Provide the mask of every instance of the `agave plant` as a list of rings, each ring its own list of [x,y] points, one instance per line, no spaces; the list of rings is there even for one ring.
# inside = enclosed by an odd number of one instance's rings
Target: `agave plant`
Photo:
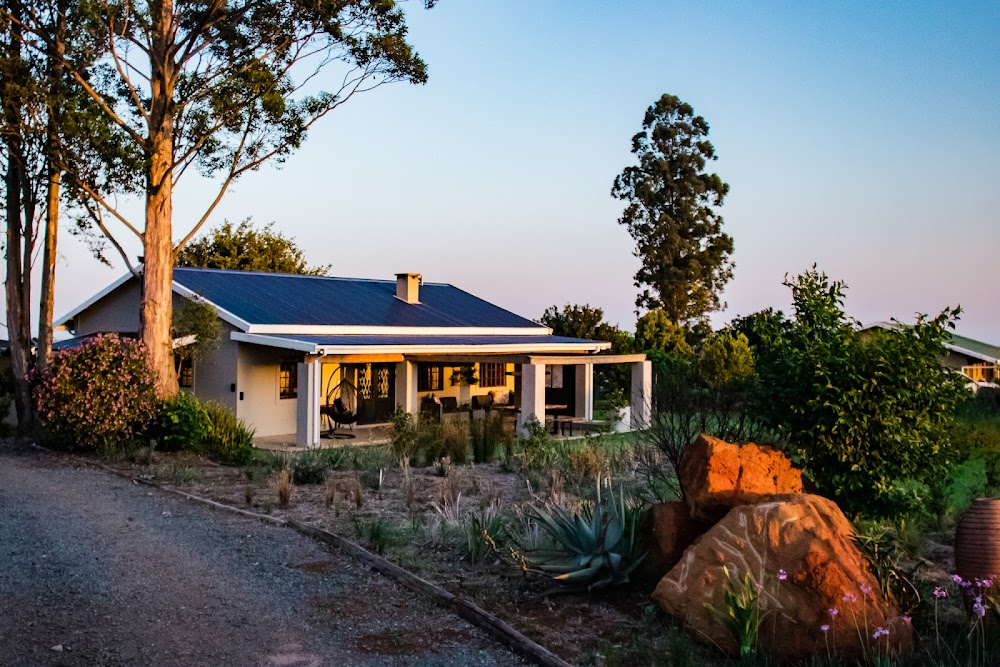
[[[556,543],[556,548],[536,550],[527,556],[528,570],[551,575],[555,581],[572,589],[592,591],[626,583],[645,555],[639,549],[639,512],[626,504],[624,491],[616,497],[609,487],[608,500],[603,499],[599,483],[594,503],[584,503],[579,511],[570,511],[550,503],[544,508],[533,507],[529,514]]]

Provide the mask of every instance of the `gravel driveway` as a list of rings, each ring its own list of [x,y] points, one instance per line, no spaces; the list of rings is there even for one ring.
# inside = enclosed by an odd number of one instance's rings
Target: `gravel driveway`
[[[212,510],[95,470],[72,468],[58,457],[0,447],[0,665],[519,665],[524,663],[479,630],[339,552],[290,530]]]

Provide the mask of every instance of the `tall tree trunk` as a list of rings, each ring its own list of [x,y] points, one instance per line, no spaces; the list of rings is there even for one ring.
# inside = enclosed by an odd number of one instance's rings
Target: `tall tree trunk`
[[[1,97],[8,128],[6,143],[8,164],[5,176],[6,194],[6,265],[7,273],[5,285],[6,309],[12,372],[14,376],[14,399],[19,431],[24,434],[32,430],[33,412],[27,375],[31,367],[30,282],[30,235],[26,240],[24,230],[33,224],[33,218],[22,216],[26,194],[30,195],[30,188],[26,188],[21,133],[21,101],[13,91],[19,83],[18,78],[23,75],[20,28],[14,20],[8,29],[6,46],[7,74],[13,79]],[[13,19],[19,19],[21,15],[21,2],[14,0],[8,6]]]
[[[157,394],[163,398],[175,395],[178,389],[173,362],[171,331],[172,307],[172,273],[174,260],[172,234],[172,200],[174,145],[174,91],[177,69],[173,42],[174,13],[172,0],[155,0],[152,4],[152,36],[150,54],[150,107],[147,146],[148,167],[146,190],[143,285],[140,338],[146,347],[151,367],[156,377]]]
[[[59,145],[60,112],[62,101],[64,67],[62,60],[65,50],[66,16],[69,0],[59,0],[53,38],[49,54],[49,70],[50,78],[46,154],[48,175],[42,273],[38,331],[38,343],[36,364],[39,370],[45,370],[52,356],[54,303],[55,271],[62,171],[60,166]]]
[[[7,141],[8,167],[5,177],[6,183],[6,265],[7,273],[5,285],[6,309],[12,372],[14,376],[14,401],[19,431],[23,433],[30,429],[32,409],[26,376],[30,367],[30,324],[24,326],[30,314],[24,312],[21,288],[24,275],[21,252],[23,241],[21,221],[21,164],[20,147],[16,139],[12,138]]]
[[[38,343],[36,365],[40,371],[45,371],[52,356],[55,273],[61,181],[62,174],[58,167],[50,163],[46,203],[43,260],[41,279],[41,290],[39,310]]]

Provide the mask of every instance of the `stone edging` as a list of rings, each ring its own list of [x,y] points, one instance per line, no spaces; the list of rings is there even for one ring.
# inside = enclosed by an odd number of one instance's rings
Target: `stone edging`
[[[573,667],[569,663],[473,602],[449,592],[441,587],[414,574],[353,542],[331,532],[303,524],[291,519],[282,519],[245,510],[165,486],[153,481],[133,476],[101,463],[55,452],[33,443],[32,447],[45,453],[66,456],[85,466],[96,467],[137,484],[143,484],[219,510],[237,514],[279,527],[286,527],[308,537],[336,547],[384,575],[396,580],[411,589],[430,598],[441,607],[448,608],[460,617],[483,630],[523,657],[542,667]]]

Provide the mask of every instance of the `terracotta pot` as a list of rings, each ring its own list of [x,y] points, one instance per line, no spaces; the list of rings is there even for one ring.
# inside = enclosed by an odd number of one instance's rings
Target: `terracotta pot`
[[[972,505],[962,516],[956,529],[955,548],[956,573],[966,580],[990,578],[996,580],[1000,579],[1000,500],[981,498],[974,501]]]

